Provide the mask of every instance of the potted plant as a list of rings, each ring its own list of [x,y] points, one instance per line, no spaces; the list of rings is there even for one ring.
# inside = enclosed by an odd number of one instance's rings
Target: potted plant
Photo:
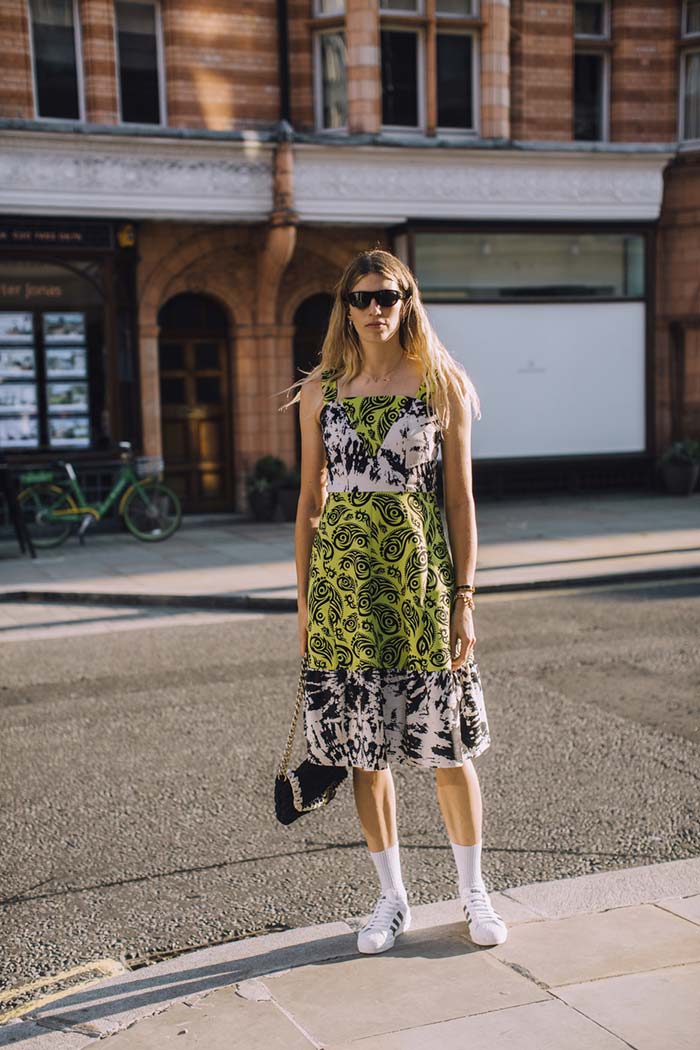
[[[700,470],[700,441],[689,439],[685,439],[673,443],[663,454],[659,460],[659,465],[666,488],[669,493],[676,495],[690,495],[696,486]]]
[[[294,521],[296,517],[297,508],[300,491],[301,479],[300,471],[295,467],[289,469],[280,481],[278,492],[278,500],[284,521]]]
[[[274,520],[277,504],[277,497],[279,485],[287,470],[285,463],[278,457],[267,455],[257,460],[250,475],[246,478],[246,491],[250,509],[255,520]]]

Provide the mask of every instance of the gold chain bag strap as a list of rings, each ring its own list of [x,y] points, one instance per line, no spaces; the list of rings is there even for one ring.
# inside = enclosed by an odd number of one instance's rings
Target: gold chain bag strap
[[[274,797],[276,819],[287,826],[304,814],[320,808],[328,804],[334,796],[337,788],[347,776],[347,768],[314,764],[307,759],[294,769],[289,768],[294,738],[299,718],[303,707],[305,678],[308,667],[308,654],[304,653],[301,662],[295,707],[285,748],[275,778]]]

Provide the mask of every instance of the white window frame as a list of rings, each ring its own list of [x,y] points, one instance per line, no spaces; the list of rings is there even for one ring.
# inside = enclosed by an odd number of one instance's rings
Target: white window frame
[[[348,123],[338,127],[324,127],[323,122],[323,77],[321,43],[321,36],[341,33],[346,37],[345,25],[315,31],[313,35],[313,69],[314,91],[314,114],[316,131],[323,134],[348,133]],[[349,113],[349,106],[346,96],[346,113]],[[346,93],[347,91],[347,64],[346,66]]]
[[[379,0],[378,5],[380,17],[389,18],[396,16],[419,16],[424,14],[424,0],[417,0],[416,9],[412,9],[392,8],[388,9],[381,6],[381,0]]]
[[[681,53],[679,95],[678,124],[679,141],[686,145],[696,145],[700,144],[700,131],[699,137],[693,138],[687,138],[685,132],[685,91],[686,69],[687,59],[689,55],[700,55],[700,46],[696,48],[689,48]],[[694,39],[697,35],[700,39],[700,34],[691,34],[690,39]]]
[[[425,45],[424,32],[418,27],[399,25],[386,24],[382,22],[380,26],[380,32],[402,32],[414,34],[418,38],[416,51],[417,73],[416,79],[417,93],[417,125],[404,125],[380,124],[381,132],[393,135],[399,135],[414,132],[420,132],[425,133],[427,119],[426,115],[425,54]],[[381,85],[381,56],[380,58],[380,84],[383,92],[383,85]],[[380,98],[380,104],[383,109],[383,98]],[[380,53],[381,51],[381,34],[380,36]]]
[[[333,12],[325,11],[321,11],[321,0],[314,0],[313,5],[313,17],[321,19],[343,17],[346,13],[346,4],[345,0],[340,0],[342,10]]]
[[[25,6],[27,17],[29,44],[29,50],[32,74],[33,103],[34,119],[51,123],[79,122],[83,124],[86,120],[85,94],[84,85],[81,31],[78,0],[72,0],[77,87],[79,118],[65,117],[52,117],[40,115],[38,111],[38,92],[33,35],[33,24],[30,0],[25,0]]]
[[[601,138],[594,140],[584,140],[574,139],[575,142],[583,141],[604,142],[608,142],[610,134],[610,116],[609,112],[610,104],[610,57],[607,53],[597,49],[581,47],[575,47],[574,55],[589,54],[595,55],[602,59],[602,134]]]
[[[439,133],[472,138],[480,134],[480,99],[479,95],[480,75],[480,54],[478,44],[479,37],[476,31],[468,28],[462,29],[456,28],[442,29],[438,26],[435,35],[457,35],[470,36],[472,40],[472,105],[473,127],[465,128],[437,125],[436,129]],[[438,105],[437,64],[437,53],[436,56],[436,81],[435,90],[436,108]]]
[[[578,33],[574,33],[575,40],[587,41],[604,40],[610,39],[611,27],[611,9],[610,0],[602,0],[603,14],[603,30],[601,34]],[[574,1],[574,20],[575,18],[575,0]]]
[[[692,40],[699,36],[700,36],[700,30],[693,32],[688,32],[687,28],[688,12],[688,0],[683,0],[681,16],[681,37]]]
[[[439,0],[436,0],[435,9],[436,20],[442,19],[469,18],[474,18],[480,16],[480,0],[471,0],[473,10],[468,14],[464,14],[445,12],[439,11],[438,6]]]
[[[152,5],[155,9],[156,53],[158,68],[159,112],[160,120],[159,124],[143,124],[139,122],[124,121],[122,115],[121,78],[116,5],[116,0],[113,1],[113,39],[115,62],[116,94],[117,98],[118,124],[126,126],[136,126],[153,128],[167,126],[168,119],[167,108],[164,45],[161,0],[121,0],[121,2],[131,2]]]

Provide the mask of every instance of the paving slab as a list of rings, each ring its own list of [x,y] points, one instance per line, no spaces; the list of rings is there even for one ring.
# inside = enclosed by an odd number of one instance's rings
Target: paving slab
[[[653,969],[667,965],[700,962],[700,929],[694,923],[649,904],[608,910],[597,914],[584,914],[556,920],[517,926],[510,930],[507,942],[491,949],[493,956],[523,970],[549,987],[601,979],[610,976]]]
[[[167,1050],[173,1046],[181,1050],[310,1050],[316,1045],[271,1001],[249,1001],[239,996],[233,988],[220,990],[189,1006],[181,1004],[111,1037],[102,1044],[105,1050]]]
[[[319,1045],[326,1046],[431,1024],[488,1010],[495,1010],[550,998],[548,992],[493,956],[492,952],[472,945],[463,923],[404,934],[391,952],[373,956],[357,956],[336,962],[312,964],[263,979],[273,998]]]
[[[508,896],[530,908],[535,913],[546,918],[557,918],[588,912],[595,912],[674,897],[684,897],[700,893],[700,858],[688,858],[661,864],[643,865],[605,873],[604,880],[597,874],[579,876],[564,880],[555,880],[529,884],[506,891]]]
[[[3,1025],[0,1029],[0,1047],[12,1047],[16,1050],[82,1050],[87,1045],[94,1045],[97,1040],[83,1033],[73,1032],[67,1032],[61,1028],[48,1028],[34,1022],[17,1020]]]
[[[696,895],[679,899],[662,900],[655,902],[656,906],[664,909],[700,925],[700,893]]]
[[[325,1050],[537,1050],[619,1050],[629,1050],[629,1045],[556,1000],[533,1003],[456,1019],[411,1030],[403,1030],[376,1037],[329,1045]]]
[[[605,1027],[637,1050],[696,1050],[700,1044],[700,964],[658,969],[642,973],[628,974],[594,982],[572,985],[556,990],[556,994],[565,1002],[598,1024]]]

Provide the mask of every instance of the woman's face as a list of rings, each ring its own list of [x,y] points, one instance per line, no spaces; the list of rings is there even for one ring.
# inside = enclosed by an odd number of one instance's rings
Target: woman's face
[[[382,306],[373,298],[368,307],[364,309],[348,304],[349,317],[356,330],[358,335],[363,342],[388,342],[398,331],[405,302],[400,298],[391,306]],[[378,273],[373,273],[364,276],[355,283],[351,290],[353,292],[370,292],[385,289],[400,290],[396,280]]]

